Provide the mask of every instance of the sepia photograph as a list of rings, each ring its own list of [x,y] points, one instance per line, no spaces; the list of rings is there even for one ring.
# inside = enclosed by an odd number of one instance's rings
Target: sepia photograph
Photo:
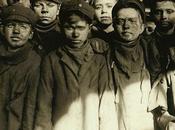
[[[0,0],[0,130],[175,130],[175,0]]]

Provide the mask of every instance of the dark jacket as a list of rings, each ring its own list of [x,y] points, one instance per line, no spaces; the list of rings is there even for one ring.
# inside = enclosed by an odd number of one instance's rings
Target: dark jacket
[[[156,30],[152,35],[143,38],[147,41],[148,44],[147,44],[150,50],[148,52],[150,56],[149,60],[152,65],[152,71],[156,72],[157,74],[164,73],[165,71],[173,69],[172,67],[175,65],[174,54],[175,54],[174,51],[175,43],[175,39],[174,34],[165,36],[160,35]]]
[[[35,32],[33,40],[33,44],[35,45],[35,48],[40,55],[43,56],[47,55],[50,52],[57,49],[57,48],[61,46],[62,41],[62,37],[63,37],[60,31],[60,26],[58,22],[56,21],[54,22],[49,25],[43,25],[37,24],[36,28],[36,32]]]
[[[0,105],[0,129],[3,130],[32,130],[33,126],[34,118],[34,113],[36,101],[37,88],[39,80],[40,74],[40,58],[33,50],[33,49],[29,43],[25,43],[27,44],[21,49],[16,52],[8,52],[6,48],[3,43],[0,46]]]
[[[80,130],[91,129],[91,127],[98,129],[98,111],[100,99],[101,92],[107,84],[107,80],[108,78],[105,57],[95,49],[93,47],[94,40],[88,40],[86,44],[88,44],[89,48],[87,53],[79,53],[84,57],[81,61],[84,62],[79,66],[74,58],[70,54],[65,51],[64,47],[60,48],[53,52],[48,55],[44,60],[42,64],[41,71],[41,82],[39,90],[38,108],[36,125],[41,126],[46,130],[50,130],[52,124],[54,128],[64,130],[73,129]]]
[[[171,35],[160,35],[156,30],[152,35],[151,37],[155,48],[156,57],[157,58],[153,60],[156,61],[157,68],[159,68],[159,75],[160,73],[162,74],[169,75],[170,72],[171,76],[175,69],[175,33],[174,33]],[[173,96],[174,96],[173,91],[174,87],[172,83],[172,80],[167,78],[166,80],[168,88],[166,94],[167,97],[168,111],[170,114],[175,115],[174,101]],[[156,67],[155,65],[154,69]]]
[[[100,27],[93,25],[95,26],[92,26],[91,32],[89,36],[89,37],[94,38],[99,38],[103,40],[108,43],[111,43],[113,40],[114,35],[115,35],[114,31],[108,33],[104,31],[101,29],[100,28]]]

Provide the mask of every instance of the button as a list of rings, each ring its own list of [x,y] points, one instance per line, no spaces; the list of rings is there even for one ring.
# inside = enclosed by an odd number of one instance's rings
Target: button
[[[164,83],[163,79],[161,79],[160,82],[162,85]]]
[[[82,7],[82,4],[77,5],[80,7]]]
[[[43,48],[40,44],[38,47],[39,50],[42,50]]]

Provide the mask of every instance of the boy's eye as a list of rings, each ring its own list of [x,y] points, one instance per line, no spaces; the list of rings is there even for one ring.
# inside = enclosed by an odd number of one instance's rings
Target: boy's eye
[[[35,3],[34,6],[37,7],[41,6],[41,4],[39,3]]]
[[[162,11],[160,10],[156,10],[155,13],[157,15],[161,15],[162,13]]]
[[[21,29],[27,29],[28,26],[23,24],[19,25]]]
[[[82,26],[75,27],[79,30],[84,30],[86,28],[83,26]]]
[[[174,13],[175,11],[171,9],[168,9],[166,12],[169,14]]]
[[[114,6],[112,4],[108,4],[107,6],[108,8],[112,8]]]
[[[15,26],[14,24],[10,23],[9,22],[6,26],[9,28],[11,28]]]
[[[52,7],[56,4],[51,3],[47,3],[47,6]]]
[[[96,4],[95,9],[101,9],[103,7],[99,5],[97,5]]]

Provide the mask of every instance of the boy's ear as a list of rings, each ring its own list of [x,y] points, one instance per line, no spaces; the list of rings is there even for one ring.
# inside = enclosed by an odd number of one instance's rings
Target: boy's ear
[[[29,39],[32,39],[33,38],[34,32],[32,30],[29,36]]]
[[[59,5],[58,6],[56,15],[58,16],[60,11],[61,4]]]
[[[4,25],[0,25],[0,33],[3,35],[5,35],[5,26]]]
[[[90,27],[91,29],[93,25],[93,24],[91,22]]]
[[[93,24],[89,24],[89,31],[90,33],[93,26]]]
[[[140,34],[144,32],[143,31],[145,30],[145,24],[142,24],[141,26],[141,30]]]

